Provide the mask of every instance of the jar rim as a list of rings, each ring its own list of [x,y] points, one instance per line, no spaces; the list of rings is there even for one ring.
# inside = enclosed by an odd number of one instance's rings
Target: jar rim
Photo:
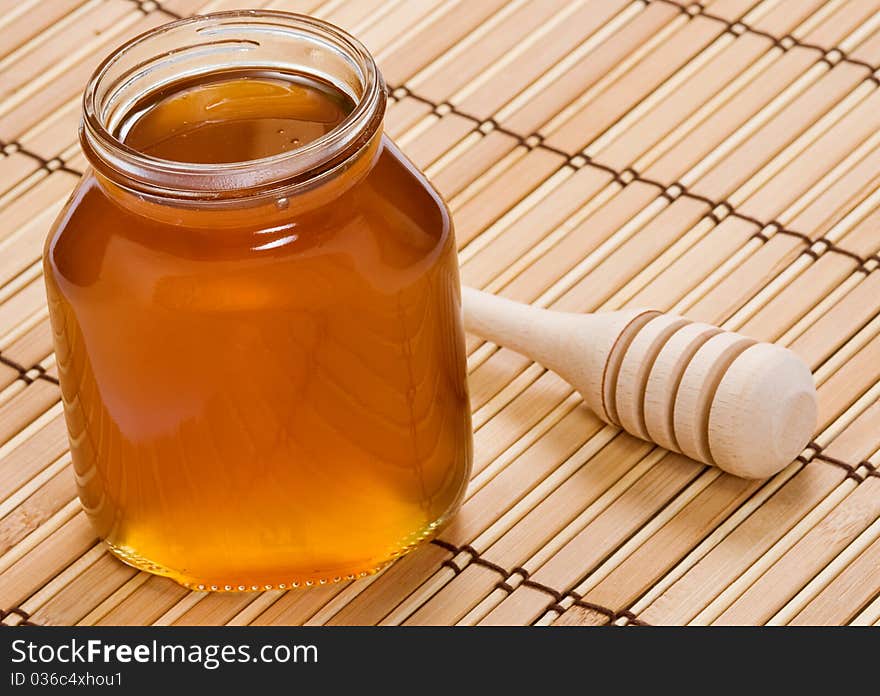
[[[273,10],[232,10],[188,17],[158,26],[133,38],[116,48],[94,71],[84,92],[80,138],[85,154],[93,166],[118,185],[149,193],[177,198],[222,199],[235,198],[277,188],[288,189],[309,183],[337,169],[366,146],[381,127],[387,96],[384,80],[372,56],[360,41],[331,23],[305,15]],[[105,104],[119,86],[104,84],[111,72],[129,52],[173,32],[192,30],[198,35],[219,34],[221,39],[200,44],[195,47],[261,45],[251,37],[221,38],[237,30],[286,31],[296,38],[323,42],[357,70],[361,88],[353,110],[333,129],[299,148],[252,160],[217,163],[191,163],[154,157],[126,145],[109,127]],[[148,61],[141,61],[115,81],[132,82],[131,71],[150,72]],[[175,49],[158,55],[154,60],[174,59]]]

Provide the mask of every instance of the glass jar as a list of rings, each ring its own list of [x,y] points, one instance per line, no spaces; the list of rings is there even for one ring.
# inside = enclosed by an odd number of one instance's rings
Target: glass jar
[[[223,12],[166,24],[126,43],[99,66],[85,91],[80,140],[91,165],[49,234],[44,252],[44,268],[72,456],[82,504],[107,547],[125,562],[195,589],[249,590],[303,586],[368,575],[434,533],[459,506],[470,470],[472,443],[456,252],[450,215],[439,194],[381,131],[387,95],[373,58],[355,39],[325,22],[284,12]],[[197,164],[155,158],[126,145],[118,130],[145,96],[182,80],[237,69],[289,71],[326,81],[352,98],[353,110],[337,127],[301,147],[251,161]]]

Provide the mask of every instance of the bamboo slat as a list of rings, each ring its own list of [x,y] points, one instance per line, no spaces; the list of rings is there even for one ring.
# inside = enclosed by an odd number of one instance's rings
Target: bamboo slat
[[[59,413],[46,413],[43,418],[32,421],[28,428],[19,431],[14,437],[7,439],[0,450],[0,479],[5,495],[16,491],[43,468],[49,465],[64,453],[67,447],[66,434],[63,418],[60,413],[60,409],[56,409]]]
[[[76,26],[81,36],[75,39],[77,48],[74,52],[63,41],[66,32],[62,32],[56,40],[33,48],[33,59],[20,74],[12,69],[17,66],[17,62],[5,71],[0,68],[0,77],[12,87],[20,84],[21,88],[8,95],[0,109],[0,138],[6,141],[14,140],[39,120],[41,114],[50,113],[76,95],[109,48],[164,21],[168,17],[160,13],[142,14],[124,0],[117,0],[117,4],[107,12],[102,4],[95,8],[96,16],[83,17]],[[23,75],[30,75],[27,82],[22,81]],[[98,27],[98,34],[94,28],[96,23]]]
[[[405,82],[436,103],[442,103],[458,89],[469,83],[523,41],[538,27],[553,19],[559,12],[564,13],[574,8],[576,3],[566,5],[538,0],[529,0],[509,3],[490,20],[480,26],[478,32],[474,32],[451,48],[442,58],[435,60],[428,66],[408,78]]]
[[[377,50],[376,55],[380,60],[387,56],[382,62],[383,74],[390,84],[396,85],[402,83],[414,73],[431,62],[490,17],[505,4],[507,0],[485,0],[479,3],[460,2],[443,4],[436,14],[432,13],[430,21],[421,23],[417,31],[410,31],[403,40]]]
[[[137,571],[119,563],[99,547],[96,559],[92,549],[80,558],[90,561],[81,568],[77,574],[61,573],[66,582],[61,588],[52,588],[57,591],[43,603],[31,601],[23,604],[35,623],[50,625],[76,625],[111,593],[135,576]]]
[[[37,379],[0,406],[0,442],[6,442],[47,409],[60,401],[60,391],[56,385],[41,379]]]
[[[864,582],[864,578],[874,576],[880,569],[880,538],[878,538],[849,565],[788,623],[792,625],[831,625],[846,624],[858,614],[859,610],[874,598],[876,591],[869,583]]]
[[[874,476],[862,483],[812,529],[713,622],[717,624],[734,624],[764,622],[770,619],[774,608],[810,579],[816,571],[828,563],[859,533],[875,520],[880,512],[880,482]]]
[[[626,21],[626,17],[621,17],[621,13],[632,14],[624,0],[611,0],[603,3],[592,2],[571,4],[568,8],[574,11],[561,10],[552,21],[536,30],[524,41],[468,84],[450,96],[446,100],[465,112],[477,115],[481,120],[490,117],[534,80],[582,47],[610,20]]]
[[[145,581],[139,584],[119,602],[100,615],[95,615],[89,623],[97,625],[136,625],[149,624],[161,616],[164,612],[188,593],[188,591],[165,578],[150,575]],[[147,574],[141,573],[141,577]]]
[[[61,0],[51,3],[21,2],[0,9],[0,608],[2,624],[499,624],[603,625],[713,623],[872,624],[880,620],[880,494],[876,472],[880,442],[880,148],[877,70],[880,63],[880,0],[681,0],[519,0],[410,2],[365,0],[159,0]],[[114,45],[163,21],[197,12],[262,6],[322,16],[356,33],[377,56],[391,89],[385,129],[446,196],[455,219],[463,282],[540,306],[576,311],[645,306],[667,309],[789,346],[807,361],[819,384],[820,420],[814,442],[785,470],[767,482],[747,482],[651,446],[599,422],[560,378],[512,351],[468,337],[468,364],[475,435],[475,466],[462,510],[440,536],[368,580],[296,591],[214,595],[194,592],[120,564],[97,544],[75,497],[40,266],[43,238],[87,163],[76,142],[81,90],[91,70]]]

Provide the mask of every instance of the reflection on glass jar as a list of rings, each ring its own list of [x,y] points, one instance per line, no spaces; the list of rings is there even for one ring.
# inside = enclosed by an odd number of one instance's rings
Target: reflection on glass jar
[[[99,67],[86,92],[81,140],[92,165],[46,240],[44,263],[64,403],[80,497],[101,538],[124,561],[195,588],[228,590],[284,588],[356,577],[376,570],[437,530],[459,505],[471,463],[471,436],[455,245],[447,208],[426,180],[382,133],[385,90],[372,59],[357,42],[329,25],[293,14],[248,12],[211,15],[163,26],[123,46]]]

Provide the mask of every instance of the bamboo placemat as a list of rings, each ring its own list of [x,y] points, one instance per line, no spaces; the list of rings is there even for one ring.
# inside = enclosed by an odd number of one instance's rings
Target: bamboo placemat
[[[709,0],[698,4],[665,0],[294,0],[250,3],[197,0],[0,0],[0,589],[2,624],[774,624],[880,624],[880,245],[880,0]],[[580,311],[642,305],[671,310],[789,346],[808,361],[819,385],[820,423],[814,441],[786,470],[766,482],[743,481],[641,442],[597,420],[559,378],[509,350],[467,339],[476,446],[473,479],[462,512],[441,536],[370,579],[294,591],[215,595],[192,592],[118,563],[98,545],[75,497],[39,262],[44,235],[86,164],[75,141],[82,87],[98,61],[123,40],[175,17],[248,5],[312,13],[351,30],[376,54],[393,93],[385,128],[443,192],[454,212],[464,282],[538,305]]]

